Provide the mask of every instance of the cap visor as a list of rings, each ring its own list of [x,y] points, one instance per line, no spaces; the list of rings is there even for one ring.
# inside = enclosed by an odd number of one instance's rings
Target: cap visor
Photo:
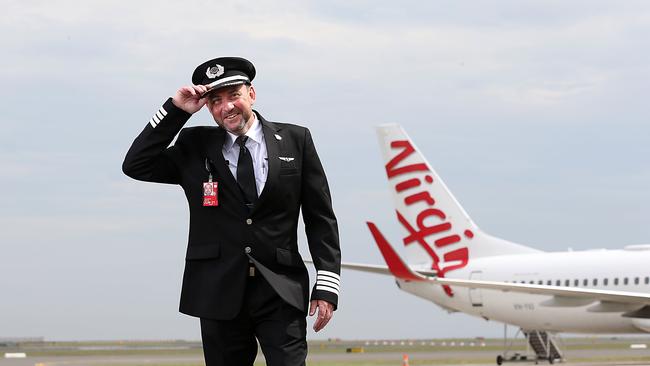
[[[251,85],[249,84],[251,83],[243,80],[236,80],[238,81],[225,82],[227,83],[220,84],[210,87],[208,91],[201,95],[200,99],[205,97],[212,92],[216,90],[218,90],[225,87],[237,85],[247,84]]]

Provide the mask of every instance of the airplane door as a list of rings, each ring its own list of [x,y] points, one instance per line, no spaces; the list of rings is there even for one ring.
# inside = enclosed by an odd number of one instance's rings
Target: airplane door
[[[483,306],[482,295],[481,289],[478,289],[470,288],[469,291],[470,302],[473,307],[481,307]],[[472,271],[470,274],[469,279],[472,280],[481,280],[482,278],[482,271]]]

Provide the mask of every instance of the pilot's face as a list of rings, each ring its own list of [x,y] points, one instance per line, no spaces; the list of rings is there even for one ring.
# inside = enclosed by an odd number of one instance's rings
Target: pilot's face
[[[241,85],[236,85],[218,89],[209,93],[207,97],[207,105],[208,109],[219,126],[236,135],[242,135],[246,133],[254,121],[252,107],[255,101],[255,90],[253,86]]]

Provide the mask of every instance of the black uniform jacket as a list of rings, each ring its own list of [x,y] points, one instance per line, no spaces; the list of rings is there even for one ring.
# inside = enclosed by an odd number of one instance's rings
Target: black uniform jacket
[[[308,309],[309,287],[308,272],[298,251],[297,232],[299,213],[301,207],[310,252],[317,271],[317,278],[310,299],[323,299],[337,306],[339,289],[340,255],[337,223],[332,208],[327,180],[308,129],[294,125],[267,121],[256,112],[264,133],[268,155],[268,177],[260,197],[252,209],[246,208],[242,193],[222,154],[222,146],[227,135],[224,129],[217,127],[202,127],[182,128],[191,115],[173,105],[170,97],[135,140],[127,153],[123,165],[124,173],[137,180],[181,185],[184,191],[189,205],[190,219],[188,244],[180,305],[180,311],[189,315],[213,319],[230,319],[236,316],[241,307],[250,260],[285,301],[304,312]],[[218,207],[204,207],[202,184],[208,181],[209,169],[218,185]],[[180,134],[173,147],[169,145],[180,130]]]

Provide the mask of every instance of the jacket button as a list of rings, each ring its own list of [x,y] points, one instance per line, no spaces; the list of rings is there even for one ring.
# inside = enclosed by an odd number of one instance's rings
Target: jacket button
[[[244,249],[244,250],[246,254],[250,254],[252,251],[251,247],[250,246],[246,246]]]
[[[247,225],[251,225],[253,222],[253,220],[249,218],[249,219],[246,220],[246,223]]]

